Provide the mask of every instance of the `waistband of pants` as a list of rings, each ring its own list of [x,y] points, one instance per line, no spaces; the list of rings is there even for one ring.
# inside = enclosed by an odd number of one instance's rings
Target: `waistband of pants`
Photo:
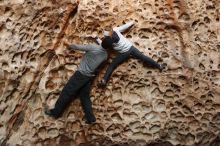
[[[91,78],[97,75],[93,74],[86,74],[79,70],[75,71],[78,73],[79,73],[84,76]]]
[[[129,53],[133,50],[131,49],[136,47],[132,46],[131,46],[128,51],[122,53],[120,54],[126,53],[124,54]]]

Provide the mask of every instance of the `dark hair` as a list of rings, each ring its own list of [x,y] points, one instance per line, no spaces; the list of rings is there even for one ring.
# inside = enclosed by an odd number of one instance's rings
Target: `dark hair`
[[[103,40],[102,41],[101,46],[106,49],[110,49],[113,48],[113,41],[111,37],[109,36],[105,36]]]

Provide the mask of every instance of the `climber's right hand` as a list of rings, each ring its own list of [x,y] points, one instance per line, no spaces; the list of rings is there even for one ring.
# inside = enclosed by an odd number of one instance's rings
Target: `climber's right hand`
[[[106,86],[107,83],[105,79],[100,80],[102,81],[98,81],[98,87],[102,88]]]
[[[160,71],[162,72],[165,68],[165,64],[161,64],[159,68]]]

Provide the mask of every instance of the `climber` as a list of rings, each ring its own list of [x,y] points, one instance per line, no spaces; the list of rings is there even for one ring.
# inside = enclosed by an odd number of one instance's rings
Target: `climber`
[[[133,46],[131,42],[122,35],[121,32],[123,32],[134,24],[134,21],[131,21],[119,27],[114,27],[112,31],[110,32],[105,31],[104,34],[105,37],[107,37],[111,36],[111,39],[113,39],[108,41],[113,42],[113,49],[119,52],[119,53],[112,61],[108,67],[106,72],[102,80],[100,81],[99,82],[99,86],[105,86],[113,71],[117,66],[129,58],[130,56],[141,60],[149,65],[153,67],[155,67],[162,71],[164,69],[164,65],[161,65],[156,62],[150,58],[146,56]],[[100,43],[100,40],[98,37],[96,41],[99,41]]]
[[[78,94],[79,95],[81,104],[85,115],[86,121],[87,124],[91,124],[95,122],[96,120],[92,110],[92,105],[89,94],[90,94],[90,88],[92,80],[95,76],[95,71],[98,67],[103,62],[107,59],[107,49],[112,48],[112,39],[109,37],[105,37],[102,41],[100,45],[93,44],[89,45],[79,45],[75,44],[69,45],[69,43],[65,41],[64,44],[68,48],[74,50],[86,51],[85,52],[83,56],[79,66],[76,72],[72,75],[67,83],[62,90],[58,100],[57,100],[53,109],[46,108],[45,110],[45,114],[50,116],[56,119],[60,117],[69,103],[75,98],[72,98]]]

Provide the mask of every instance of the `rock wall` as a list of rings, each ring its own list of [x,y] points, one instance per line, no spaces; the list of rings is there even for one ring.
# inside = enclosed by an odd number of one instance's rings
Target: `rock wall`
[[[220,5],[219,0],[133,0],[83,0],[79,1],[69,0],[9,0],[0,0],[0,7],[0,142],[1,146],[27,146],[31,145],[42,146],[63,145],[67,146],[80,145],[148,145],[165,146],[178,145],[197,146],[220,145],[220,31]],[[77,51],[71,51],[65,48],[63,44],[64,40],[74,43],[94,43],[94,36],[98,35],[102,37],[103,30],[108,30],[129,20],[135,20],[135,25],[124,34],[138,48],[145,54],[157,61],[166,64],[166,70],[162,72],[148,67],[140,61],[131,58],[116,69],[111,78],[106,89],[100,89],[96,87],[96,78],[91,93],[94,112],[97,118],[97,123],[92,125],[85,125],[82,118],[83,114],[78,100],[71,103],[61,119],[54,120],[44,115],[44,106],[47,104],[52,107],[57,99],[62,88],[76,69],[83,53]],[[102,78],[106,65],[100,71],[98,78]],[[112,52],[108,62],[116,54]]]

